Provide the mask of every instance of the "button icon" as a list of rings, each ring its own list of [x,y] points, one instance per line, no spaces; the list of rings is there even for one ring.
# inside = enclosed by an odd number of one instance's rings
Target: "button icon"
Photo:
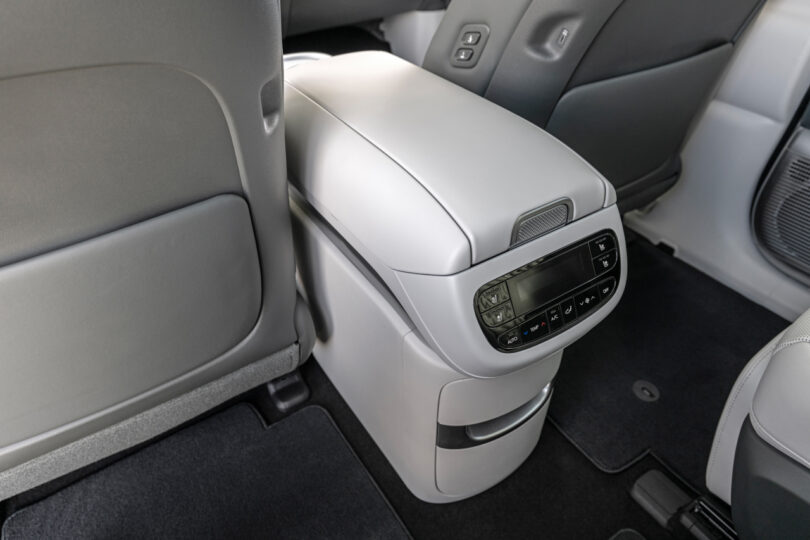
[[[548,334],[549,332],[549,326],[545,312],[539,316],[524,324],[520,328],[524,343],[538,339]]]
[[[463,62],[469,62],[472,58],[474,53],[473,49],[465,48],[459,48],[456,52],[454,57],[456,61]]]
[[[609,251],[615,248],[615,242],[613,236],[608,234],[606,234],[596,238],[590,242],[590,249],[592,257],[596,257]]]
[[[482,314],[482,317],[487,325],[491,327],[499,326],[508,321],[514,318],[514,312],[511,303],[507,303]]]
[[[617,253],[615,249],[597,257],[593,261],[594,265],[594,269],[597,275],[606,272],[612,268],[616,263],[617,257]]]
[[[598,285],[600,297],[603,300],[609,297],[613,292],[616,286],[616,282],[614,278],[610,278],[610,279],[602,282]]]
[[[549,322],[549,326],[551,331],[555,331],[564,325],[563,312],[559,306],[554,307],[549,309],[546,314]],[[573,306],[570,306],[572,310],[573,310]]]
[[[484,291],[479,298],[479,311],[485,311],[494,307],[508,300],[509,300],[509,294],[505,283],[500,283],[500,284]]]
[[[518,347],[523,344],[522,337],[520,331],[516,328],[500,336],[499,340],[502,346],[506,348],[514,348]]]
[[[583,293],[579,294],[575,298],[576,309],[579,316],[581,316],[585,313],[591,310],[598,304],[599,300],[598,291],[596,287],[592,287]]]
[[[463,45],[467,45],[472,46],[477,44],[480,40],[481,36],[481,32],[467,32],[463,34],[461,41]]]
[[[573,298],[569,298],[560,303],[560,308],[562,312],[565,324],[573,322],[576,318],[575,306]]]

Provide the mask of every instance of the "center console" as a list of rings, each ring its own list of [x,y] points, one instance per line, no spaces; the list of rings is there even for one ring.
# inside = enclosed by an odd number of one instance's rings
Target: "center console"
[[[409,488],[423,500],[440,503],[466,498],[491,487],[515,470],[535,447],[542,429],[564,348],[598,324],[619,302],[626,280],[625,243],[613,187],[579,156],[540,129],[488,101],[389,54],[370,52],[294,63],[286,71],[285,108],[288,159],[300,286],[312,309],[319,337],[313,355]]]

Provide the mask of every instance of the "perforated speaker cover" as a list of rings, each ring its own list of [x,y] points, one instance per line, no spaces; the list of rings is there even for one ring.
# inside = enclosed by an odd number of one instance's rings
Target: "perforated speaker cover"
[[[798,279],[810,284],[810,153],[794,143],[781,157],[763,186],[755,207],[754,218],[754,226],[757,239],[763,251],[776,264]]]

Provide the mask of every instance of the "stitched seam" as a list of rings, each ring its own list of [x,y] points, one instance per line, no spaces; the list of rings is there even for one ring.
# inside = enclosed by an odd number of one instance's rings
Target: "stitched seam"
[[[775,349],[773,355],[793,345],[805,343],[810,344],[810,337],[800,337],[792,340],[781,343]]]
[[[802,456],[789,448],[764,426],[757,417],[755,412],[752,407],[750,415],[755,431],[769,439],[770,444],[778,449],[790,457],[802,464],[806,467],[810,468],[810,462]]]

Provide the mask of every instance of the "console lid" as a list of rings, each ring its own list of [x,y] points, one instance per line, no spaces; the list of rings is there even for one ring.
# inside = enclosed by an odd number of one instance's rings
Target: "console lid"
[[[294,111],[295,122],[287,122],[291,182],[325,213],[334,225],[376,254],[390,268],[407,272],[445,275],[455,273],[507,251],[513,243],[513,230],[520,217],[539,208],[563,201],[569,206],[568,221],[575,221],[616,202],[612,186],[579,156],[544,131],[500,107],[418,67],[384,52],[362,52],[297,64],[286,73],[287,113]],[[349,131],[364,144],[387,157],[390,175],[370,174],[367,158],[350,154],[334,156],[331,163],[324,163],[323,145],[312,144],[327,127]],[[387,200],[379,199],[380,214],[371,227],[362,226],[353,192],[367,188],[377,193],[388,193]],[[395,193],[411,184],[402,195],[408,201],[410,217],[390,215],[386,220],[386,209],[404,208]],[[418,257],[402,254],[403,245],[412,250],[423,247]],[[330,117],[314,123],[305,119],[316,114]],[[431,227],[419,225],[423,218]]]

